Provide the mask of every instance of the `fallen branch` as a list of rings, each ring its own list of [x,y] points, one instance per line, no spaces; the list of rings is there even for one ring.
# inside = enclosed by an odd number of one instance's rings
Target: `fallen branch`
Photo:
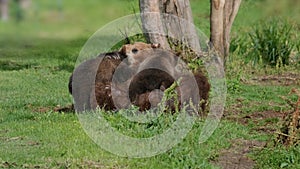
[[[290,137],[297,138],[290,135],[280,132],[275,132],[275,134],[281,135],[286,137]]]

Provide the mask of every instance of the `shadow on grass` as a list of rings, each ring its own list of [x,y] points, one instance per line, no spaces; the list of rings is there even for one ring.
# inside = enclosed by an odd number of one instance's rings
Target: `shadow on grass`
[[[27,69],[31,69],[33,68],[37,69],[41,67],[41,65],[39,65],[36,63],[20,63],[13,61],[0,61],[0,71],[15,71]],[[74,65],[72,64],[63,63],[59,65],[54,67],[53,69],[56,71],[62,71],[73,72],[74,68]]]
[[[35,63],[19,63],[11,61],[0,61],[0,70],[7,71],[20,70],[25,69],[29,69],[36,66],[38,65]]]
[[[62,63],[64,64],[61,64],[55,67],[55,70],[58,71],[66,71],[72,73],[74,69],[74,64]]]

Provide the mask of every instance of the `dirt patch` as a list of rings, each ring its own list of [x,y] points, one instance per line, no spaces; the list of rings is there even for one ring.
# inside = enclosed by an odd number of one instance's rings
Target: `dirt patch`
[[[242,99],[236,99],[236,101],[228,110],[224,112],[224,119],[237,122],[243,125],[247,126],[251,126],[252,130],[265,133],[274,134],[278,129],[278,122],[283,120],[282,119],[287,115],[283,112],[271,110],[266,111],[249,113],[245,114],[243,111],[243,106],[245,106]],[[236,139],[231,141],[231,147],[225,150],[221,151],[217,160],[212,163],[219,166],[224,169],[252,169],[256,165],[255,161],[248,157],[247,154],[255,149],[260,149],[266,146],[266,142],[257,141],[255,140]],[[253,104],[261,104],[259,103],[250,103]]]
[[[254,84],[271,85],[278,85],[285,86],[296,85],[300,85],[300,74],[290,73],[286,74],[278,75],[267,75],[259,77],[252,78],[249,82],[249,83]]]
[[[4,133],[8,133],[10,131],[6,129],[4,130],[0,130],[0,134]]]
[[[248,113],[244,113],[243,108],[245,105],[242,98],[237,98],[239,99],[236,99],[234,104],[231,105],[224,111],[223,118],[232,121],[240,123],[240,124],[248,126],[249,125],[253,126],[253,130],[259,131],[267,133],[274,133],[278,128],[277,124],[278,122],[284,120],[282,119],[286,116],[286,112],[272,110],[268,110],[259,112]],[[253,106],[261,104],[260,102],[251,102],[251,105],[247,104],[247,106]],[[268,104],[272,104],[274,103],[270,103]]]
[[[58,106],[53,109],[55,112],[58,112],[63,113],[61,112],[68,113],[74,113],[75,111],[73,103],[72,105],[68,105],[64,107]]]
[[[51,159],[47,159],[47,163],[50,165],[44,168],[75,168],[86,169],[84,168],[93,169],[98,169],[109,168],[113,169],[128,168],[127,166],[120,166],[116,164],[117,165],[111,164],[112,165],[107,165],[107,163],[101,162],[101,160],[94,161],[90,160],[80,160],[72,159],[61,161],[59,161]]]
[[[34,107],[30,105],[26,106],[34,112],[41,113],[53,112],[66,113],[75,113],[74,107],[73,103],[72,105],[68,105],[63,107],[59,105],[53,108],[54,107]]]
[[[52,109],[49,107],[36,107],[38,108],[33,108],[33,112],[43,113],[50,112]]]
[[[16,168],[18,166],[15,162],[11,163],[7,162],[1,162],[0,167],[3,168]]]
[[[96,168],[94,169],[99,168],[104,168],[108,167],[104,165],[100,162],[92,161],[85,161],[81,164],[77,164],[77,167],[82,168]]]
[[[246,155],[253,149],[265,147],[266,144],[267,143],[253,140],[235,139],[237,140],[233,140],[230,148],[226,150],[221,151],[219,158],[215,161],[213,161],[213,164],[220,166],[224,169],[252,169],[256,163],[251,159]]]
[[[252,129],[254,130],[263,132],[268,133],[273,133],[278,129],[276,124],[284,118],[286,113],[282,112],[270,110],[266,110],[268,111],[259,112],[255,112],[250,114],[245,115],[241,114],[238,114],[227,116],[225,118],[230,120],[235,121],[243,125],[248,125],[255,124],[255,125]]]
[[[29,69],[33,67],[35,67],[38,65],[36,64],[28,64],[20,63],[13,61],[0,61],[0,70],[7,71],[20,70],[25,69]]]
[[[247,125],[251,122],[258,123],[264,121],[269,124],[273,124],[273,120],[276,121],[275,119],[279,120],[283,118],[285,114],[282,112],[275,111],[271,110],[266,110],[268,111],[259,112],[255,112],[250,114],[244,115],[242,115],[239,117],[234,118],[237,119],[235,120],[242,124]]]
[[[234,103],[230,105],[224,112],[224,119],[240,123],[241,124],[250,127],[252,131],[261,132],[261,133],[273,135],[277,133],[280,127],[279,122],[284,122],[289,112],[270,110],[258,112],[245,113],[242,109],[246,106],[254,106],[261,104],[260,102],[252,102],[250,104],[245,104],[243,98],[237,98]],[[249,169],[254,168],[255,162],[247,156],[249,152],[257,148],[262,148],[266,146],[266,142],[255,141],[251,140],[237,139],[232,141],[231,147],[225,150],[221,151],[217,159],[213,163],[219,166],[224,169]],[[281,86],[300,85],[300,74],[294,74],[290,73],[283,75],[271,75],[258,77],[246,82],[247,83],[259,85],[277,85]],[[281,106],[274,103],[269,103],[270,107],[277,106]],[[287,137],[288,135],[283,131],[282,137]]]
[[[49,168],[49,167],[38,165],[31,165],[27,164],[19,165],[17,163],[13,162],[2,161],[4,162],[0,162],[0,168],[27,168],[34,169],[45,168]]]

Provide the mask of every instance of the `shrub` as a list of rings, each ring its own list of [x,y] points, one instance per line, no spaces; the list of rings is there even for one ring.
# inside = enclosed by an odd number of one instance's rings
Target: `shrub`
[[[243,35],[235,35],[237,36],[233,36],[230,43],[230,53],[235,53],[239,55],[247,55],[247,54],[249,51],[249,44],[250,46],[249,38]]]
[[[251,41],[251,46],[252,52],[251,50],[250,56],[254,63],[260,62],[273,66],[280,65],[278,66],[285,65],[289,65],[289,58],[294,46],[294,44],[291,39],[292,34],[291,33],[292,26],[291,26],[285,22],[278,20],[273,20],[269,22],[267,22],[257,26],[253,32],[249,34]]]

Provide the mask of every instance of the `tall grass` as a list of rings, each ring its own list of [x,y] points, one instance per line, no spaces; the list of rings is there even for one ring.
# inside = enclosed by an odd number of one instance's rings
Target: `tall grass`
[[[273,66],[280,65],[288,65],[290,56],[293,49],[295,45],[291,38],[292,36],[291,31],[293,27],[286,22],[276,19],[262,24],[255,27],[253,32],[248,35],[250,35],[252,52],[250,56],[255,63],[260,62]]]

